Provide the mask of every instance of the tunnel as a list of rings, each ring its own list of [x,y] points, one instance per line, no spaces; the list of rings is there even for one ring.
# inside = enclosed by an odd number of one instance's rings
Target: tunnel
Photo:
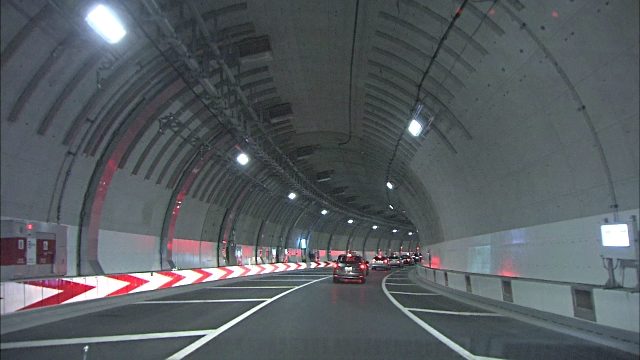
[[[4,359],[247,359],[636,359],[640,354],[640,254],[638,223],[640,212],[640,6],[637,0],[523,1],[519,0],[1,0],[1,233],[0,356]]]

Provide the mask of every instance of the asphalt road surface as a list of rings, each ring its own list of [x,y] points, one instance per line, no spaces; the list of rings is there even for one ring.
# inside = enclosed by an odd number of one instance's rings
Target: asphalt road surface
[[[258,278],[247,278],[231,284],[218,285],[214,283],[175,295],[124,305],[2,335],[0,349],[1,359],[77,359],[85,360],[108,359],[278,359],[488,359],[638,359],[635,355],[535,326],[454,300],[430,291],[412,282],[407,275],[411,268],[390,271],[371,271],[366,283],[332,283],[330,269],[316,269],[274,274]]]

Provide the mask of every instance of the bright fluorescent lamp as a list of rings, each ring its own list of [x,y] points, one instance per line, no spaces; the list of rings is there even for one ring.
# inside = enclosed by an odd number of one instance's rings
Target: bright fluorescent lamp
[[[249,157],[244,153],[240,153],[236,158],[236,160],[239,164],[244,166],[245,165],[249,162]]]
[[[323,209],[321,212],[322,215],[325,215],[329,212],[325,209]]]
[[[630,243],[629,228],[627,224],[606,224],[601,226],[602,246],[607,247],[629,247]]]
[[[395,209],[394,208],[393,205],[390,204],[388,205],[391,210]]]
[[[413,232],[408,232],[408,235],[411,236],[413,235]]]
[[[348,219],[347,223],[351,224],[355,221],[353,219]]]
[[[114,44],[120,41],[126,34],[123,24],[113,11],[105,5],[99,4],[92,9],[86,16],[85,21],[106,41],[111,44]]]
[[[307,247],[307,240],[303,238],[301,239],[300,240],[300,246],[302,249],[306,249]]]
[[[393,229],[392,232],[395,233],[398,231],[397,229]]]
[[[377,225],[373,225],[372,228],[374,230],[375,230],[379,227]]]
[[[388,181],[386,183],[387,188],[391,190],[394,188],[394,184],[392,182]]]
[[[293,192],[290,192],[288,196],[289,199],[294,200],[297,196],[297,194]]]
[[[415,119],[412,119],[409,125],[408,130],[411,134],[411,135],[415,137],[419,136],[422,131],[423,126],[420,122]]]

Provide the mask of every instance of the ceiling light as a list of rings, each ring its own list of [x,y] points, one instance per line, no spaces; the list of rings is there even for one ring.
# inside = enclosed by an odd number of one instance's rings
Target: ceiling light
[[[416,137],[420,135],[422,131],[423,126],[420,122],[415,119],[412,119],[409,125],[408,130],[411,134],[412,136]]]
[[[325,215],[329,212],[325,209],[323,209],[321,212],[322,215]]]
[[[373,225],[372,228],[374,230],[375,230],[379,227],[377,225]]]
[[[388,205],[391,210],[395,209],[394,208],[393,205],[390,204]]]
[[[104,40],[111,44],[114,44],[118,42],[127,34],[121,21],[112,10],[104,5],[99,4],[88,13],[85,20]]]
[[[351,224],[355,221],[353,219],[348,219],[347,223]]]
[[[392,189],[394,188],[394,184],[391,182],[387,181],[386,184],[387,188],[391,190]]]
[[[297,194],[293,192],[290,192],[288,196],[289,199],[294,200],[297,196]]]
[[[413,232],[408,232],[408,235],[411,236],[413,235]]]
[[[236,160],[239,164],[244,166],[245,165],[249,162],[249,157],[244,153],[240,153],[236,158]]]
[[[393,229],[392,232],[395,233],[398,231],[397,229]]]

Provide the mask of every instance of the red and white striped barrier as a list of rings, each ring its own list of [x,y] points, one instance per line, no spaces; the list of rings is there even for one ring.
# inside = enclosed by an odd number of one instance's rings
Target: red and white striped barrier
[[[30,280],[0,283],[0,315],[42,307],[121,295],[213,281],[225,279],[309,268],[318,268],[330,266],[330,262],[311,262],[308,267],[306,263],[284,263],[235,266],[181,270],[108,275],[100,276],[58,278],[39,280]]]

